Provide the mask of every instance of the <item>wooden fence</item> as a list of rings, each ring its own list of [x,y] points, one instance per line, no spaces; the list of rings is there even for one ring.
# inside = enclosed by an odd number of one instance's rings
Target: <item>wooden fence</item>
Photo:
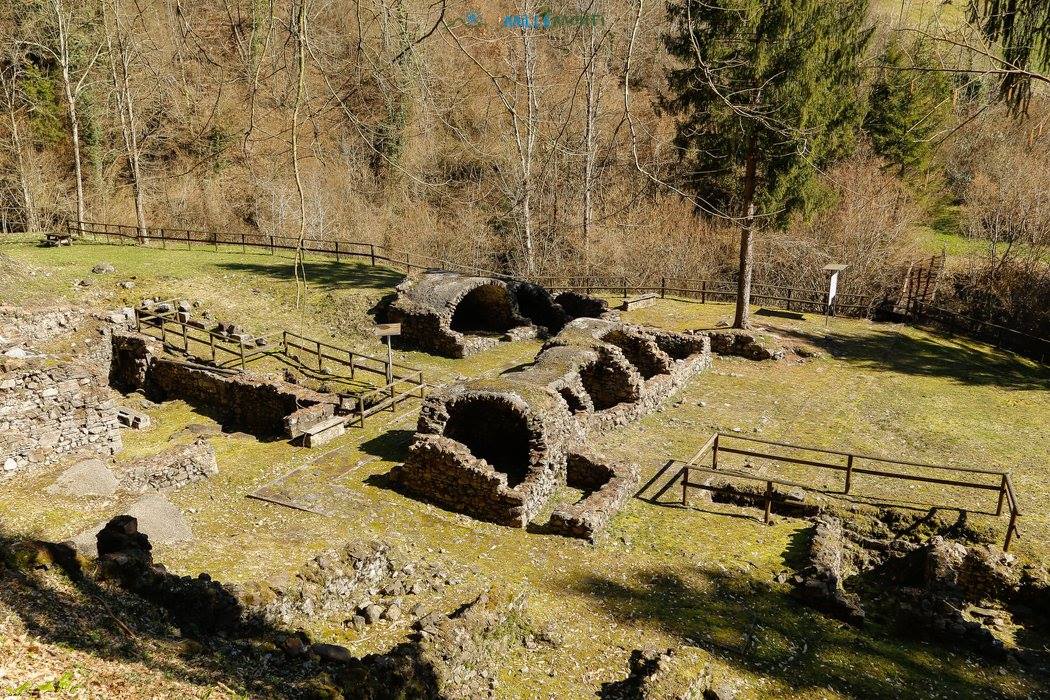
[[[735,301],[737,294],[736,280],[712,280],[697,278],[663,277],[650,280],[636,280],[623,277],[535,277],[532,281],[542,284],[553,292],[562,291],[574,291],[588,293],[602,292],[621,295],[625,299],[632,294],[657,294],[662,298],[684,298],[705,303],[709,301]],[[825,313],[829,311],[836,314],[864,317],[870,316],[877,300],[867,295],[847,294],[838,294],[829,310],[827,291],[754,283],[751,288],[752,303],[770,304],[789,311]]]
[[[687,504],[689,488],[724,492],[726,488],[691,480],[692,474],[707,474],[765,484],[764,500],[764,520],[768,523],[773,503],[777,501],[774,485],[830,493],[812,485],[779,478],[719,467],[720,454],[738,455],[835,471],[843,474],[843,490],[834,493],[853,496],[858,475],[925,483],[979,491],[996,492],[998,501],[993,515],[1001,517],[1006,506],[1010,514],[1002,550],[1007,551],[1014,537],[1020,537],[1017,521],[1021,514],[1010,473],[1004,471],[946,466],[876,457],[849,452],[810,447],[732,434],[715,433],[699,451],[687,462],[671,460],[635,494],[639,497],[669,472],[674,473],[661,489],[647,500],[655,502],[679,482],[682,490],[681,503]],[[805,458],[782,453],[784,450],[819,454],[820,458]],[[930,470],[951,476],[936,477],[913,473],[915,469]],[[700,461],[710,454],[710,466],[703,466]],[[894,467],[909,467],[912,471],[898,471]],[[745,445],[734,445],[734,440]]]
[[[233,338],[179,319],[176,302],[172,300],[155,304],[168,306],[166,312],[143,308],[135,308],[136,329],[140,332],[155,331],[167,348],[180,351],[190,357],[204,361],[208,359],[191,350],[190,341],[208,346],[211,366],[202,366],[210,370],[228,371],[234,367],[244,370],[249,363],[260,358],[278,356],[286,358],[303,370],[314,370],[303,361],[311,360],[322,381],[353,381],[358,370],[384,377],[384,384],[374,389],[350,393],[340,392],[341,403],[354,417],[354,421],[363,427],[365,418],[387,408],[393,410],[398,403],[414,396],[425,397],[426,384],[422,370],[395,362],[388,364],[386,359],[344,348],[288,331],[281,331],[247,340],[242,337]],[[330,372],[333,364],[349,369],[349,377]],[[386,376],[392,376],[394,381],[386,382]],[[279,341],[275,347],[269,343]]]
[[[264,252],[293,251],[298,247],[298,238],[254,233],[231,233],[173,228],[147,228],[144,236],[136,226],[82,221],[67,223],[67,233],[93,240],[121,244],[160,243],[161,248],[205,246],[246,251],[250,248]],[[528,280],[543,285],[553,292],[564,291],[620,293],[625,298],[630,294],[659,293],[661,297],[678,297],[701,301],[733,301],[736,297],[736,281],[665,277],[656,280],[642,280],[608,276],[592,277],[533,277]],[[436,269],[517,281],[521,278],[477,267],[464,265],[395,248],[371,243],[306,238],[302,247],[305,252],[329,256],[338,261],[345,259],[365,260],[372,264],[383,263],[406,271]],[[752,284],[752,299],[757,302],[777,304],[789,311],[829,312],[826,291],[774,285]],[[831,311],[851,316],[870,316],[876,301],[871,296],[839,293]]]
[[[924,305],[917,308],[910,318],[913,324],[930,326],[953,335],[957,334],[976,339],[1020,354],[1045,364],[1050,360],[1050,339],[1029,334],[985,320],[975,318],[933,305]]]

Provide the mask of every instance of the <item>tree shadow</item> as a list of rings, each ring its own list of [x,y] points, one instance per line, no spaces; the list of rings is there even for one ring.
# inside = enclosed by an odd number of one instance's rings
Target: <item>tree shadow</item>
[[[862,335],[849,335],[831,332],[825,336],[799,331],[792,332],[793,337],[829,348],[837,358],[857,367],[921,376],[949,378],[963,384],[978,385],[993,385],[1022,390],[1050,390],[1050,368],[1005,351],[964,339],[928,333],[922,336],[912,336],[893,329],[872,329]]]
[[[121,588],[116,583],[87,576],[71,547],[46,543],[27,543],[0,533],[0,604],[14,611],[29,634],[49,644],[89,654],[100,660],[142,665],[159,673],[205,689],[224,686],[248,697],[302,698],[321,668],[277,651],[272,643],[288,633],[257,621],[237,630],[206,630],[169,609]],[[6,695],[8,683],[18,684],[19,679],[6,678],[0,688]],[[172,580],[180,579],[167,573]]]
[[[637,569],[629,579],[594,574],[565,582],[566,588],[592,599],[594,605],[622,624],[637,624],[639,620],[650,621],[682,644],[702,647],[733,667],[776,679],[797,692],[834,690],[849,697],[931,697],[935,688],[952,697],[1024,697],[1027,691],[1017,690],[1015,696],[1004,693],[1005,685],[996,685],[994,673],[967,675],[967,664],[950,652],[935,653],[919,639],[902,639],[881,625],[869,625],[860,631],[808,609],[789,597],[787,587],[775,588],[744,573],[704,567],[686,572],[668,568]]]
[[[349,288],[372,289],[385,289],[393,287],[404,279],[404,275],[389,269],[356,262],[339,262],[332,261],[308,261],[304,263],[306,277],[311,287],[316,290],[329,291]],[[231,262],[219,263],[218,267],[234,272],[246,273],[281,281],[295,280],[294,262],[290,260],[286,262],[268,264],[245,262]]]

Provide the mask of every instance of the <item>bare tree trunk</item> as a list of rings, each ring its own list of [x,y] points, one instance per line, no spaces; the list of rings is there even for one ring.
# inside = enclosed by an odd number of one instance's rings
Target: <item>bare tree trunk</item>
[[[68,29],[62,7],[61,0],[53,0],[52,7],[56,17],[59,47],[58,55],[68,116],[70,123],[70,135],[73,154],[76,185],[77,213],[78,222],[84,221],[86,217],[86,211],[81,160],[76,88],[74,88],[70,74],[70,57],[68,47]]]
[[[18,101],[18,71],[17,64],[13,62],[9,75],[5,69],[0,75],[0,84],[3,88],[10,125],[11,143],[10,147],[15,159],[15,165],[17,169],[25,219],[25,227],[27,231],[38,231],[40,227],[35,204],[30,187],[26,170],[21,133],[18,124],[17,114],[19,110]]]
[[[743,188],[743,206],[746,216],[741,232],[736,310],[733,328],[750,329],[750,299],[754,257],[753,252],[754,219],[755,209],[754,202],[757,180],[756,172],[757,164],[757,144],[753,135],[746,161]]]
[[[536,142],[538,134],[538,103],[535,81],[536,59],[535,50],[529,30],[522,30],[524,72],[527,107],[524,140],[524,147],[521,151],[522,179],[522,209],[525,257],[525,272],[530,276],[535,272],[534,238],[532,216],[532,192],[533,188],[532,173]],[[530,12],[528,3],[525,11]]]
[[[298,76],[296,95],[292,115],[292,131],[291,135],[293,170],[298,194],[300,219],[293,270],[296,284],[296,308],[301,310],[305,308],[305,299],[307,288],[306,272],[303,263],[306,223],[305,195],[300,168],[298,135],[300,110],[305,94],[305,63],[307,28],[307,0],[300,0],[296,25],[297,33],[297,68]],[[300,316],[300,325],[302,325],[302,316]]]
[[[111,70],[126,151],[131,175],[135,204],[138,240],[143,243],[148,242],[148,233],[145,216],[143,183],[141,174],[138,129],[136,121],[134,101],[129,76],[132,57],[127,34],[122,27],[119,12],[114,4],[113,31],[111,35],[108,21],[105,22],[111,65]],[[102,2],[104,13],[107,2]]]
[[[595,138],[598,105],[597,102],[599,97],[595,65],[596,61],[595,28],[592,23],[589,34],[586,73],[586,107],[584,149],[582,233],[583,239],[583,272],[589,275],[590,267],[590,247],[593,212],[592,196],[594,184]]]

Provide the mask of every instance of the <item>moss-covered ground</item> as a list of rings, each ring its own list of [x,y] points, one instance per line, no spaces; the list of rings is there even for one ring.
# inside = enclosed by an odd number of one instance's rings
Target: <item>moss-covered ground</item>
[[[749,683],[743,698],[1032,697],[1046,692],[1041,680],[1017,665],[999,664],[924,642],[878,618],[859,631],[797,605],[774,576],[798,563],[806,523],[785,518],[763,526],[760,512],[700,502],[685,507],[632,500],[599,545],[482,523],[401,495],[390,487],[384,475],[403,457],[414,427],[418,401],[381,415],[314,451],[233,432],[210,437],[218,453],[220,475],[170,494],[194,529],[194,542],[157,548],[156,557],[178,573],[208,572],[218,580],[237,582],[289,574],[318,552],[351,539],[378,537],[445,562],[465,579],[448,597],[427,601],[429,607],[451,610],[492,581],[526,590],[537,625],[550,623],[565,635],[560,649],[537,651],[504,666],[499,694],[513,698],[592,698],[602,683],[623,677],[630,651],[641,646],[701,645],[724,659]],[[1050,560],[1047,422],[1050,417],[1050,370],[980,344],[900,326],[812,316],[798,318],[756,310],[755,322],[780,335],[785,346],[813,349],[820,356],[762,363],[720,357],[660,412],[602,439],[598,447],[639,462],[646,479],[670,458],[689,458],[716,431],[919,461],[1012,470],[1024,513],[1016,554],[1032,560]],[[234,317],[255,333],[300,324],[312,334],[364,351],[379,351],[366,312],[401,279],[399,274],[365,265],[310,261],[306,311],[297,312],[290,260],[262,255],[84,245],[55,249],[5,244],[0,301],[30,305],[65,301],[102,308],[133,304],[144,296],[197,298],[219,318]],[[44,493],[59,466],[5,482],[0,490],[0,511],[6,533],[62,540],[121,510],[121,502],[61,499]],[[462,376],[485,376],[532,359],[539,342],[508,343],[468,360],[444,360],[417,353],[396,353],[437,384]],[[155,423],[149,431],[125,433],[124,459],[156,452],[175,440],[187,440],[186,424],[212,424],[186,404],[174,402],[149,409]],[[853,482],[858,491],[922,508],[935,504],[988,510],[995,494],[974,501],[966,494],[903,482],[881,483],[872,479]],[[674,329],[709,328],[732,313],[728,305],[668,301],[624,314],[628,320]],[[389,648],[409,632],[405,623],[372,627],[363,636],[322,620],[313,631],[360,654]],[[325,512],[321,516],[244,498],[265,485],[270,492]],[[779,474],[834,487],[836,474],[765,464]],[[89,268],[103,259],[117,267],[115,275],[92,275]],[[1005,522],[975,514],[1001,531]],[[122,290],[117,282],[133,278],[136,287]],[[74,287],[76,279],[92,279],[91,287]]]

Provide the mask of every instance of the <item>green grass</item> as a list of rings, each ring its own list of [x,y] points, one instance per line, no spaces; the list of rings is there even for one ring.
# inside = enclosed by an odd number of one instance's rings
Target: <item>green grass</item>
[[[466,581],[445,597],[426,599],[428,608],[451,610],[494,582],[528,593],[530,615],[561,630],[566,640],[561,649],[532,651],[526,661],[507,664],[501,677],[501,698],[593,698],[600,684],[623,677],[630,649],[696,644],[713,652],[749,685],[744,698],[947,697],[1025,697],[1038,691],[1040,681],[1018,667],[975,659],[909,638],[881,619],[858,631],[797,605],[773,576],[796,563],[807,523],[784,518],[765,527],[756,511],[693,501],[688,508],[631,500],[599,546],[475,521],[391,490],[384,476],[406,453],[417,415],[411,403],[315,451],[235,433],[211,438],[219,457],[220,475],[176,491],[170,497],[188,516],[197,538],[191,544],[157,548],[156,557],[179,573],[207,571],[219,580],[239,582],[289,574],[314,554],[351,539],[377,537],[444,563]],[[645,479],[670,458],[688,458],[717,430],[922,461],[1012,469],[1024,511],[1016,554],[1045,562],[1050,551],[1050,497],[1045,430],[1050,414],[1050,374],[1046,368],[980,344],[867,321],[807,316],[800,320],[760,314],[754,318],[786,343],[818,349],[821,358],[762,363],[720,358],[662,411],[597,441],[595,448],[639,462]],[[250,319],[253,331],[296,320],[288,265],[266,256],[86,246],[47,250],[7,245],[1,251],[37,272],[26,281],[6,281],[0,295],[26,303],[93,300],[101,308],[121,300],[115,281],[133,273],[138,279],[133,294],[188,296]],[[0,496],[6,530],[60,540],[120,510],[121,503],[55,498],[42,492],[59,467],[7,483]],[[339,342],[368,346],[362,300],[380,298],[398,277],[352,265],[323,274],[319,266],[303,323],[317,332],[330,331]],[[490,374],[532,358],[539,342],[506,344],[468,360],[444,360],[417,353],[398,354],[439,381]],[[626,319],[673,329],[709,328],[732,313],[730,305],[667,301],[625,314]],[[210,421],[178,401],[150,410],[155,426],[143,433],[126,432],[127,457],[160,451],[186,423]],[[318,621],[310,630],[361,654],[390,648],[409,632],[404,624],[374,628],[361,638],[335,621]],[[858,491],[924,504],[965,497],[929,487],[888,485],[870,479],[854,481]],[[244,499],[245,494],[292,472],[273,488],[330,512],[329,518]],[[112,261],[119,273],[85,292],[73,292],[70,285],[98,260]],[[786,476],[819,482],[826,474],[781,468]]]

